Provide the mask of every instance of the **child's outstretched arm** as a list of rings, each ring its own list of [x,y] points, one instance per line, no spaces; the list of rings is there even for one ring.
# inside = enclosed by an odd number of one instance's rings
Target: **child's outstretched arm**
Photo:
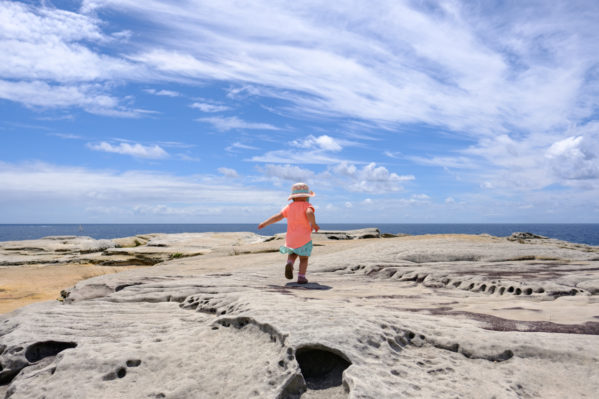
[[[269,225],[277,222],[283,219],[284,217],[281,212],[278,213],[272,216],[268,219],[258,225],[258,229],[261,229]]]
[[[315,232],[318,232],[320,228],[316,222],[314,212],[312,208],[308,208],[306,211],[306,215],[311,225]]]

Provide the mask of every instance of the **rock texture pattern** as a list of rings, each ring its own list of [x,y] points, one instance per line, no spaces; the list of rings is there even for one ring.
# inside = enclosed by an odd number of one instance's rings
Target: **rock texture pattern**
[[[181,241],[177,251],[191,255],[169,260],[153,267],[102,276],[80,282],[63,294],[64,302],[43,302],[25,307],[0,317],[0,383],[6,398],[348,398],[529,398],[597,397],[599,383],[599,248],[521,235],[514,240],[488,236],[434,235],[340,241],[326,238],[318,239],[308,271],[309,284],[301,285],[283,280],[284,256],[275,253],[281,241],[254,237],[201,255],[202,239],[160,237],[154,243]],[[116,245],[102,251],[119,251]]]

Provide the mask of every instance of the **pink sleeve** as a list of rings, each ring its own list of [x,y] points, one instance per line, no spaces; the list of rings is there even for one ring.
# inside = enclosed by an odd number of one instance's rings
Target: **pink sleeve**
[[[306,209],[306,213],[308,209],[312,209],[312,212],[315,213],[315,210],[313,206],[311,205],[309,205]]]
[[[283,217],[287,218],[288,214],[288,211],[289,205],[288,205],[281,210],[281,215],[282,213]]]

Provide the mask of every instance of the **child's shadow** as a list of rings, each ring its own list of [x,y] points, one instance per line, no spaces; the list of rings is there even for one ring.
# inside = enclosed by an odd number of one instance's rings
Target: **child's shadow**
[[[286,288],[299,289],[320,290],[329,290],[333,288],[331,286],[323,285],[320,284],[315,282],[309,282],[304,284],[300,284],[295,282],[290,282],[285,285]]]

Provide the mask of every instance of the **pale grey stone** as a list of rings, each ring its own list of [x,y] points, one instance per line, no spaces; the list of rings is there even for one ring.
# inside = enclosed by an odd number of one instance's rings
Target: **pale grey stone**
[[[165,246],[145,246],[147,250],[176,248],[191,256],[173,259],[150,268],[132,270],[82,281],[70,290],[64,303],[46,302],[28,306],[0,317],[0,359],[7,397],[13,399],[43,397],[54,398],[343,398],[444,398],[593,397],[599,389],[599,313],[597,293],[599,248],[546,239],[525,243],[487,236],[446,235],[416,236],[366,240],[318,240],[308,270],[309,285],[289,284],[282,275],[285,256],[275,253],[281,241],[243,234],[224,239],[156,236],[147,241]],[[204,244],[210,252],[194,256]]]

